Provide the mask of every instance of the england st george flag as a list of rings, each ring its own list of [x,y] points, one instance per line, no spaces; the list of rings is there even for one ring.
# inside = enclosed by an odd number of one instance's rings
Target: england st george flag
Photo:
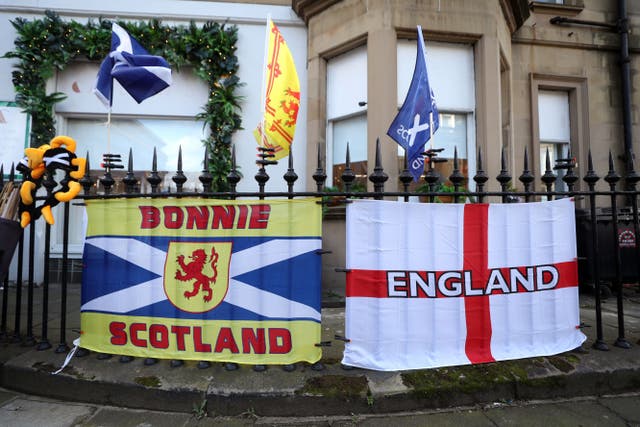
[[[580,330],[574,207],[573,199],[547,202],[514,204],[420,204],[385,201],[355,200],[347,206],[347,245],[346,336],[349,341],[345,347],[343,364],[377,370],[400,370],[471,364],[555,354],[576,348],[586,339]]]
[[[253,364],[289,364],[301,361],[313,363],[320,359],[321,351],[316,345],[320,340],[320,287],[321,209],[316,199],[276,200],[222,200],[188,198],[170,199],[87,200],[88,228],[84,247],[80,347],[106,353],[170,359],[224,361]]]

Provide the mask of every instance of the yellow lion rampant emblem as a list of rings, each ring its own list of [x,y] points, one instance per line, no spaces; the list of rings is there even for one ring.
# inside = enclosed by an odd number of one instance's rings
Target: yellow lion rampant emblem
[[[197,295],[202,291],[204,295],[203,299],[206,303],[212,300],[212,290],[211,285],[215,284],[218,274],[217,267],[217,263],[219,256],[214,247],[212,247],[210,256],[207,255],[204,249],[195,249],[189,257],[192,261],[185,263],[185,255],[179,255],[176,260],[179,267],[175,272],[175,279],[184,282],[195,280],[191,290],[186,290],[183,295],[188,299]],[[203,271],[208,262],[213,272],[212,276],[207,276]]]
[[[183,311],[193,313],[202,313],[212,310],[222,303],[229,289],[230,273],[229,271],[233,244],[229,241],[204,242],[172,241],[168,246],[166,255],[163,284],[165,293],[172,305]]]

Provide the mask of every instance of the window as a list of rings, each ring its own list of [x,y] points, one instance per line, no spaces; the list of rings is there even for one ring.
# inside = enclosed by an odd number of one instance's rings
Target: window
[[[440,126],[426,146],[445,149],[438,156],[450,160],[443,163],[436,163],[436,170],[445,182],[453,170],[454,147],[458,150],[459,168],[465,176],[472,176],[475,172],[475,128],[474,113],[475,109],[474,62],[473,46],[467,44],[434,42],[426,41],[426,57],[429,81],[434,93],[439,112]],[[398,59],[397,64],[398,90],[397,94],[398,108],[403,103],[409,88],[415,64],[416,52],[416,40],[399,40],[397,50]],[[398,162],[400,170],[404,167],[404,151],[400,146]],[[474,183],[472,181],[466,184],[472,187]]]
[[[367,118],[366,111],[367,89],[367,58],[366,45],[330,59],[327,64],[327,157],[331,162],[331,167],[327,168],[327,182],[336,188],[341,182],[340,176],[345,167],[346,146],[349,145],[351,166],[356,176],[356,184],[367,186]]]
[[[571,139],[570,122],[569,93],[564,91],[557,91],[541,90],[538,94],[538,113],[539,119],[538,123],[539,141],[540,176],[546,171],[546,154],[548,150],[552,169],[556,164],[556,160],[568,158]],[[566,184],[561,179],[564,174],[564,170],[556,170],[558,177],[555,184],[556,191],[566,191]]]
[[[102,154],[108,152],[122,155],[122,165],[127,166],[129,149],[131,148],[134,161],[132,166],[139,171],[151,171],[152,153],[156,148],[158,171],[165,175],[164,187],[172,186],[171,177],[177,169],[177,157],[180,146],[182,150],[182,168],[184,172],[200,173],[203,168],[203,146],[201,142],[204,136],[202,124],[191,119],[147,118],[112,118],[109,132],[107,132],[104,120],[96,118],[67,118],[67,133],[74,136],[77,142],[77,154],[84,157],[88,151],[90,164],[93,171],[101,170]],[[196,190],[195,186],[199,185],[198,181],[190,179],[185,185],[195,187],[184,190]],[[141,190],[145,191],[146,181],[143,181]]]
[[[433,136],[433,146],[445,149],[438,155],[451,160],[454,156],[454,149],[457,148],[458,157],[464,159],[468,158],[467,147],[467,122],[465,114],[447,113],[439,113],[440,124],[439,129]]]
[[[531,170],[538,171],[545,171],[545,159],[547,146],[552,157],[552,167],[554,167],[554,161],[560,158],[566,158],[570,147],[571,157],[575,159],[578,165],[586,165],[589,142],[589,106],[587,84],[586,78],[578,77],[532,73],[530,77],[531,83],[532,138],[533,144]],[[566,188],[560,178],[556,183],[556,189],[560,191]],[[575,182],[575,188],[579,190],[581,186],[581,179]],[[553,170],[558,175],[563,176],[564,170]]]

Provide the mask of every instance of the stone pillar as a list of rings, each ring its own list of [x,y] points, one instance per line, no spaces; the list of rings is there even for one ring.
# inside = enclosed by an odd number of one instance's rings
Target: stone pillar
[[[367,131],[368,149],[367,154],[369,175],[371,173],[375,164],[375,146],[376,138],[380,138],[382,163],[383,167],[389,178],[385,185],[385,191],[396,190],[398,181],[397,152],[397,144],[385,134],[397,111],[397,38],[395,30],[389,27],[383,28],[371,28],[367,41],[367,81],[368,85],[367,92]],[[370,182],[368,187],[372,189]]]
[[[317,161],[318,145],[320,145],[320,152],[324,158],[326,150],[326,61],[319,56],[314,56],[308,60],[307,77],[308,81],[307,112],[307,144],[305,168],[307,190],[312,191],[316,191],[316,183],[312,177],[316,170],[317,166]],[[326,167],[326,162],[322,164]]]
[[[475,59],[476,71],[476,92],[477,104],[476,108],[477,116],[477,146],[482,147],[483,153],[484,170],[494,174],[501,170],[500,163],[501,158],[502,136],[500,94],[500,55],[499,42],[497,38],[489,35],[484,35],[476,45]],[[494,176],[490,176],[488,183],[490,189],[495,190],[499,189]],[[517,177],[521,171],[510,171],[512,176]],[[515,165],[520,164],[516,160]]]

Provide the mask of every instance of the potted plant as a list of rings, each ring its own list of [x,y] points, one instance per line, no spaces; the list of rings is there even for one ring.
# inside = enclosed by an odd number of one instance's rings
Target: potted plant
[[[440,182],[435,185],[432,193],[439,193],[433,197],[433,202],[438,203],[471,202],[474,200],[471,196],[467,195],[467,191],[466,187],[460,186],[456,192],[455,186],[447,182]],[[418,193],[429,193],[430,191],[428,183],[424,183],[415,190]],[[420,202],[427,202],[431,201],[430,196],[420,196]],[[457,195],[453,193],[458,193]]]

